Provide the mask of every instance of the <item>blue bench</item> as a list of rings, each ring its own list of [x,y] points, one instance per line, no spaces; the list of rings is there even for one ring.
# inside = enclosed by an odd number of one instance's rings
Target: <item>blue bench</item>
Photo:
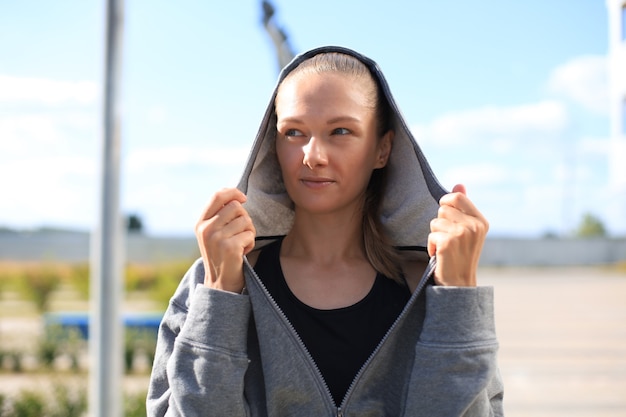
[[[44,325],[46,330],[50,329],[57,326],[63,331],[77,330],[80,335],[83,339],[88,339],[89,333],[89,313],[79,312],[62,312],[60,313],[48,313],[44,315]],[[123,315],[123,322],[125,330],[147,331],[157,333],[162,318],[162,314],[152,313],[128,313]]]

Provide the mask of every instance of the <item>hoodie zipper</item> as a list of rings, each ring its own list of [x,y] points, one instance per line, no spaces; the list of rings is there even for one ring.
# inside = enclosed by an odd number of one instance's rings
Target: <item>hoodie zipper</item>
[[[427,267],[422,276],[419,283],[405,307],[365,362],[357,373],[355,377],[352,381],[340,405],[337,407],[333,399],[329,388],[323,376],[316,363],[292,324],[269,292],[264,284],[258,276],[246,257],[244,255],[244,261],[246,265],[274,308],[284,320],[287,323],[288,327],[312,365],[323,386],[328,398],[336,411],[336,417],[343,417],[345,407],[356,385],[364,372],[398,323],[408,314],[408,311],[425,286],[430,276],[434,271],[436,266],[436,257],[431,257]]]
[[[332,394],[322,374],[310,353],[299,335],[290,321],[269,292],[264,284],[258,276],[246,257],[244,255],[244,262],[252,273],[253,276],[267,297],[274,308],[284,320],[287,324],[292,334],[295,338],[313,367],[317,376],[321,382],[329,400],[336,411],[336,417],[344,417],[340,407],[338,408],[333,399]]]
[[[431,257],[427,266],[415,290],[402,311],[387,331],[383,338],[381,340],[357,373],[349,387],[338,409],[338,413],[337,417],[343,417],[342,407],[344,410],[352,393],[365,370],[373,360],[399,322],[407,315],[409,310],[425,286],[428,281],[428,279],[434,271],[436,266],[436,257]]]

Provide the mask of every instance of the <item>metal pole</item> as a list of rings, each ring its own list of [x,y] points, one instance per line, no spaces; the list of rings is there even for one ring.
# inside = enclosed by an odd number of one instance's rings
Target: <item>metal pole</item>
[[[89,412],[90,417],[120,417],[122,410],[122,344],[123,326],[120,310],[123,245],[122,223],[119,209],[120,155],[120,133],[119,78],[121,55],[123,0],[106,0],[105,57],[103,101],[101,178],[99,200],[99,217],[97,227],[93,235],[91,255],[91,310],[89,334],[89,343],[91,364],[90,371]]]

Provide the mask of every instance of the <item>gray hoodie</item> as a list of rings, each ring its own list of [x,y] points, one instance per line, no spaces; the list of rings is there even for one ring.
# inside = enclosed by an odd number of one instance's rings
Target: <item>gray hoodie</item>
[[[248,261],[244,258],[244,274],[248,294],[242,295],[209,289],[203,286],[204,272],[202,260],[196,261],[184,277],[172,298],[161,324],[147,401],[148,416],[342,416],[346,417],[403,416],[502,416],[502,386],[496,363],[498,345],[495,332],[492,287],[465,288],[434,286],[431,281],[436,261],[433,257],[417,288],[401,314],[355,378],[341,404],[335,404],[320,372],[294,329],[267,291]],[[392,242],[407,257],[425,259],[430,220],[436,216],[439,198],[446,192],[436,179],[407,126],[376,63],[352,50],[339,47],[321,47],[300,55],[281,72],[279,82],[302,61],[320,52],[336,51],[352,55],[364,62],[378,80],[392,107],[395,136],[388,167],[389,182],[382,209],[382,222]],[[246,209],[252,218],[257,232],[257,247],[287,233],[293,221],[293,208],[283,184],[274,149],[275,130],[274,91],[253,146],[248,162],[238,188],[247,194]]]

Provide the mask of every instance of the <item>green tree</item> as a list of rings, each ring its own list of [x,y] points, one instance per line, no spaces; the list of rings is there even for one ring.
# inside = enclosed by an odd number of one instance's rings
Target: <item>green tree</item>
[[[576,232],[576,236],[581,238],[598,237],[603,237],[607,235],[606,229],[602,221],[591,213],[585,213],[580,223]]]
[[[131,233],[142,233],[143,231],[143,222],[141,218],[138,214],[131,214],[127,216],[127,231]]]

